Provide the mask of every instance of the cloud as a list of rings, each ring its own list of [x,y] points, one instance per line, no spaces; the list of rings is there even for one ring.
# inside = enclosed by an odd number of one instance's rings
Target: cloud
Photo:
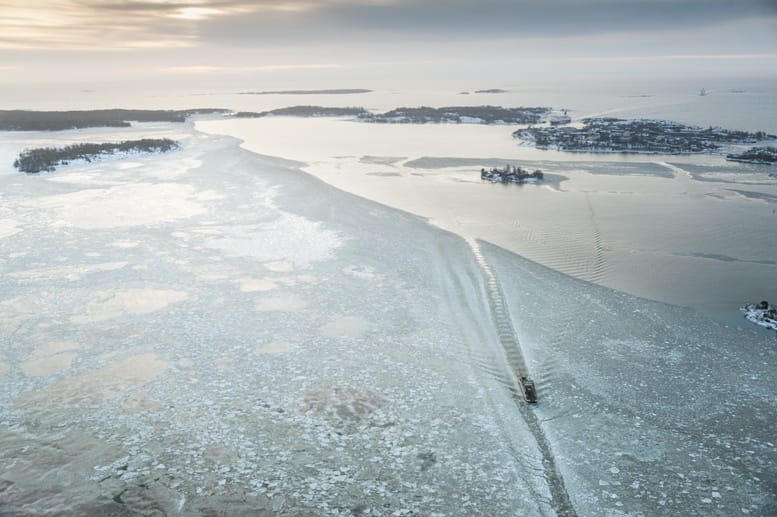
[[[569,36],[627,31],[635,32],[700,27],[751,17],[777,16],[777,4],[768,0],[569,0],[261,0],[155,0],[151,1],[83,0],[0,0],[0,46],[7,48],[86,49],[107,49],[222,45],[317,44],[350,38],[365,39],[444,38],[486,39],[498,36],[542,36],[562,38]]]
[[[777,15],[777,8],[767,0],[741,0],[735,3],[728,0],[512,0],[397,0],[392,2],[310,2],[305,12],[253,12],[236,19],[215,19],[201,27],[201,34],[212,42],[269,41],[292,43],[316,39],[326,41],[343,37],[396,39],[397,43],[408,37],[415,39],[432,38],[490,39],[496,37],[563,37],[628,31],[637,32],[703,27],[753,17]]]
[[[276,65],[248,66],[228,66],[208,65],[174,66],[162,67],[160,71],[177,74],[200,74],[223,73],[268,72],[298,70],[327,69],[335,69],[344,68],[344,65],[330,64],[278,64]]]

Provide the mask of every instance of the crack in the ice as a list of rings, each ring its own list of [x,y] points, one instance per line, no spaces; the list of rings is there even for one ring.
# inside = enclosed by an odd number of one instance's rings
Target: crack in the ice
[[[512,374],[517,393],[522,393],[517,384],[520,377],[529,377],[528,370],[502,293],[497,278],[483,254],[477,241],[467,237],[466,242],[470,247],[477,262],[485,277],[486,292],[492,317],[499,334],[499,340],[505,352],[505,357]],[[576,512],[570,500],[562,477],[555,462],[552,451],[542,428],[542,423],[528,405],[517,400],[517,406],[536,442],[542,457],[541,461],[543,466],[542,471],[552,498],[547,503],[557,515],[572,517],[576,516]],[[510,330],[502,333],[502,329]]]

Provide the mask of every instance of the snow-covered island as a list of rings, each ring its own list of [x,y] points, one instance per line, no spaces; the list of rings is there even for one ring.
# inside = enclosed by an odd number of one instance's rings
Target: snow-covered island
[[[179,144],[171,139],[164,138],[160,139],[144,139],[114,143],[104,143],[100,144],[90,143],[77,144],[59,148],[41,148],[26,150],[21,153],[14,163],[14,167],[24,173],[53,172],[58,165],[68,165],[71,161],[82,160],[89,162],[109,155],[124,154],[155,153],[165,152],[179,148]]]
[[[380,114],[368,114],[360,116],[360,120],[367,122],[386,123],[413,123],[417,124],[430,123],[460,123],[483,124],[536,124],[545,120],[552,109],[545,107],[525,107],[507,108],[499,106],[456,106],[435,108],[429,107],[418,107],[412,108],[402,107]]]
[[[777,331],[777,308],[770,305],[768,301],[762,301],[757,304],[748,304],[739,309],[745,313],[745,318],[751,322],[768,329]]]
[[[533,173],[518,166],[511,166],[508,164],[503,169],[493,168],[489,170],[481,168],[481,179],[490,181],[495,183],[499,182],[504,183],[513,183],[536,182],[542,180],[544,175],[541,170],[535,170]]]
[[[759,164],[772,164],[777,163],[777,147],[752,147],[746,151],[736,154],[727,154],[726,159],[730,161],[734,161]]]
[[[521,129],[514,132],[513,137],[528,145],[532,145],[540,149],[552,149],[571,152],[681,154],[701,153],[718,151],[722,145],[754,143],[775,137],[762,132],[733,131],[717,127],[702,128],[663,120],[643,119],[585,118],[582,127],[541,127]]]

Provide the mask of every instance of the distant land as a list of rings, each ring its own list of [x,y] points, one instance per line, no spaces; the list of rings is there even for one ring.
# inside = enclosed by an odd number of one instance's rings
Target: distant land
[[[514,132],[512,136],[540,149],[551,149],[575,152],[613,153],[688,154],[718,151],[722,145],[752,143],[777,137],[761,132],[732,131],[717,127],[702,128],[663,120],[644,119],[588,118],[583,120],[584,126],[580,128],[555,126],[521,129]]]
[[[507,90],[502,89],[498,89],[494,88],[496,89],[489,89],[477,90],[473,93],[480,94],[494,94],[507,93]]]
[[[399,108],[380,114],[371,114],[359,117],[367,122],[386,123],[460,123],[483,124],[534,124],[543,121],[552,109],[547,107],[527,107],[507,108],[496,106],[457,106],[436,108],[426,107],[409,108],[405,107]]]
[[[292,106],[261,112],[236,112],[231,116],[235,118],[255,118],[273,116],[312,117],[332,117],[369,115],[368,111],[361,107],[334,107],[312,106]]]
[[[226,113],[230,110],[210,108],[184,110],[138,110],[116,109],[77,111],[39,111],[17,110],[0,110],[0,131],[55,131],[95,127],[130,127],[130,121],[141,122],[184,122],[189,115]]]
[[[164,138],[165,139],[144,139],[114,143],[85,143],[72,145],[61,148],[38,148],[22,152],[14,163],[14,167],[23,172],[29,173],[52,172],[59,165],[68,165],[71,161],[82,160],[90,162],[101,157],[122,153],[132,154],[141,153],[166,152],[178,148],[179,144],[173,140]]]
[[[355,116],[358,121],[374,123],[414,123],[418,124],[433,123],[508,124],[534,124],[544,121],[552,109],[547,107],[527,107],[507,108],[496,106],[461,106],[436,108],[428,107],[406,107],[398,108],[382,113],[373,113],[362,107],[293,106],[261,112],[236,112],[231,117],[240,118],[255,118],[272,116],[319,117],[336,117]]]
[[[333,95],[356,94],[369,93],[373,91],[368,89],[326,89],[324,90],[290,90],[268,91],[242,92],[238,93],[241,95],[316,95],[333,94]]]

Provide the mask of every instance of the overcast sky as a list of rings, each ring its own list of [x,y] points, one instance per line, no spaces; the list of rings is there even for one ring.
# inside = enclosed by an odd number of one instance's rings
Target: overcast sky
[[[0,82],[67,80],[72,77],[90,80],[114,80],[136,75],[151,79],[192,78],[228,78],[361,77],[379,79],[397,74],[435,76],[500,73],[506,82],[528,74],[551,77],[598,75],[732,75],[777,74],[777,0],[259,0],[165,0],[149,1],[89,0],[0,0]]]

